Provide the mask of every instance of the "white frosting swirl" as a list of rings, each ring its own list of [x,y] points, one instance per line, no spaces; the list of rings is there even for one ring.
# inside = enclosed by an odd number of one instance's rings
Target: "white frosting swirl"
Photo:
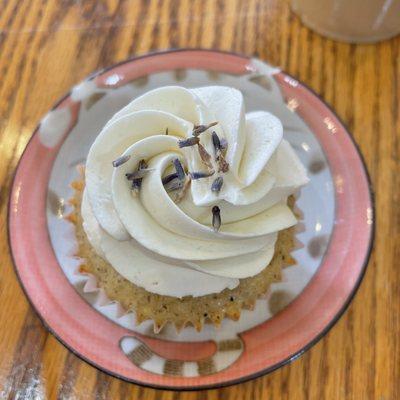
[[[286,204],[287,197],[308,181],[305,170],[288,142],[282,139],[282,126],[279,120],[269,113],[259,111],[245,114],[242,94],[236,89],[216,86],[193,89],[171,86],[151,91],[133,101],[115,115],[105,126],[90,149],[86,165],[86,186],[82,207],[84,227],[89,240],[100,256],[104,257],[124,277],[151,292],[178,297],[189,295],[201,296],[237,286],[240,278],[253,276],[262,271],[272,259],[278,231],[294,225],[297,220]],[[230,170],[202,179],[192,180],[190,189],[181,202],[176,203],[163,186],[162,178],[171,168],[173,160],[177,158],[192,172],[204,171],[205,167],[199,155],[197,146],[180,148],[177,141],[191,137],[195,125],[206,125],[216,120],[218,124],[200,135],[200,142],[210,155],[214,170],[218,171],[211,134],[213,130],[228,143],[226,158]],[[143,179],[139,196],[132,196],[131,184],[124,175],[136,170],[141,159],[146,159],[151,170]],[[217,233],[211,225],[213,208],[216,204],[220,209],[222,225]],[[219,193],[209,190],[216,176],[223,176],[223,185]],[[129,156],[129,160],[115,169],[111,162],[120,156]]]

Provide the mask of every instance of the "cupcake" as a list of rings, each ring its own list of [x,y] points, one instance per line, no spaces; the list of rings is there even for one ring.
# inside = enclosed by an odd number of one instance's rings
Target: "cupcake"
[[[115,114],[98,135],[90,150],[79,179],[73,183],[74,195],[71,202],[75,208],[69,218],[75,225],[79,247],[77,255],[82,261],[80,272],[95,275],[98,284],[112,301],[119,302],[127,312],[134,312],[138,323],[151,319],[156,333],[167,323],[173,323],[178,330],[190,323],[199,331],[206,322],[219,325],[224,318],[239,319],[242,309],[252,309],[256,300],[266,294],[271,283],[280,281],[282,267],[295,263],[290,254],[294,246],[294,228],[297,223],[294,207],[294,196],[308,180],[305,170],[289,143],[283,137],[283,129],[280,120],[268,112],[260,111],[246,113],[242,93],[230,87],[213,86],[193,89],[171,86],[153,90],[137,98]]]

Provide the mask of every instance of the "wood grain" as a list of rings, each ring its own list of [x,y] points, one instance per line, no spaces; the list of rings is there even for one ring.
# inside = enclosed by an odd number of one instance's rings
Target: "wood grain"
[[[279,0],[132,0],[128,1],[108,0],[63,1],[35,0],[7,0],[0,3],[0,223],[1,227],[0,254],[0,399],[168,399],[365,399],[400,400],[400,154],[400,37],[374,45],[348,45],[327,40],[308,30],[291,12],[287,3]],[[377,214],[377,231],[374,251],[364,280],[350,308],[326,337],[298,360],[268,376],[230,388],[192,393],[177,393],[145,389],[110,377],[84,363],[58,343],[44,328],[28,304],[16,279],[7,243],[6,229],[9,188],[16,164],[38,120],[64,92],[91,72],[134,55],[171,47],[200,47],[230,50],[259,57],[281,67],[309,85],[331,105],[348,126],[363,154],[373,182]]]

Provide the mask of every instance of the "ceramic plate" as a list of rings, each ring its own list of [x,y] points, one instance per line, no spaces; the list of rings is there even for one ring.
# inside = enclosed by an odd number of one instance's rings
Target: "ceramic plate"
[[[130,60],[94,74],[76,86],[49,111],[35,131],[19,163],[12,188],[9,206],[9,237],[16,270],[27,296],[49,330],[75,354],[105,372],[129,381],[158,388],[185,389],[212,388],[245,381],[271,371],[296,358],[323,336],[345,310],[361,281],[370,253],[374,227],[373,206],[368,177],[360,155],[349,133],[332,110],[309,89],[291,76],[258,60],[221,52],[198,50],[182,50],[148,55]],[[306,167],[311,181],[302,191],[297,203],[304,216],[296,237],[304,245],[292,253],[298,263],[284,270],[283,281],[273,285],[267,297],[258,301],[254,311],[244,311],[238,323],[225,319],[220,329],[207,326],[200,334],[188,327],[179,335],[171,328],[164,329],[160,335],[154,335],[149,321],[136,326],[134,314],[125,314],[118,304],[110,302],[91,278],[77,273],[78,262],[72,257],[76,244],[72,226],[62,217],[69,211],[67,199],[71,196],[70,182],[76,177],[76,165],[83,163],[91,144],[106,121],[133,98],[153,88],[170,84],[191,87],[210,85],[223,85],[235,87],[243,92],[247,110],[268,110],[280,118],[284,126],[284,136],[292,145]]]

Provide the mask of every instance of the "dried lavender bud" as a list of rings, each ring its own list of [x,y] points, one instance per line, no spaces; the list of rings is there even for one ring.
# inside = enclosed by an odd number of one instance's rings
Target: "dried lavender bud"
[[[220,229],[221,223],[220,209],[218,206],[214,206],[212,209],[212,225],[215,232],[216,230],[216,232]]]
[[[164,185],[164,187],[167,192],[174,191],[180,189],[182,189],[184,186],[184,181],[180,180],[177,177],[172,180],[168,182]]]
[[[223,178],[220,176],[215,179],[212,184],[211,189],[212,192],[220,192],[221,189],[223,185]]]
[[[189,172],[189,175],[193,181],[194,180],[205,178],[212,176],[215,172],[213,171],[209,171],[211,172]]]
[[[125,155],[123,156],[122,156],[113,161],[112,164],[114,167],[118,167],[128,161],[131,157],[130,155]]]
[[[186,175],[182,165],[178,158],[177,158],[173,160],[173,162],[178,178],[183,181],[184,180],[185,180]]]
[[[129,180],[141,179],[149,172],[154,170],[152,169],[142,168],[144,169],[139,169],[136,171],[132,173],[129,173],[125,174],[126,178]]]
[[[138,170],[145,169],[149,166],[148,165],[147,163],[143,158],[141,161],[140,159],[138,166]]]
[[[132,185],[131,188],[135,194],[138,194],[140,190],[142,181],[142,179],[135,179],[132,181]]]
[[[212,140],[216,155],[217,154],[219,150],[220,152],[221,146],[220,139],[215,131],[213,131],[212,134]]]
[[[133,193],[138,194],[140,190],[142,181],[142,178],[149,172],[153,170],[154,169],[147,169],[148,165],[146,161],[143,159],[141,160],[140,160],[138,164],[137,171],[130,173],[125,174],[126,178],[131,181],[132,181],[132,185],[131,188],[133,192]]]
[[[193,129],[192,135],[195,136],[197,136],[204,132],[213,126],[217,125],[219,123],[217,122],[213,122],[207,125],[195,125]]]
[[[213,167],[211,161],[211,157],[210,155],[204,147],[199,142],[198,147],[198,151],[201,159],[206,166],[210,169],[214,168]]]
[[[220,155],[217,158],[218,168],[218,172],[221,172],[226,173],[229,169],[229,165],[222,154],[218,154]]]
[[[189,176],[185,181],[183,187],[175,198],[175,202],[178,203],[184,198],[189,187],[191,183],[191,180]]]
[[[225,138],[221,138],[220,141],[220,147],[221,151],[226,150],[228,146],[228,143],[226,139]]]
[[[178,178],[178,174],[176,173],[171,173],[173,174],[166,175],[166,176],[162,178],[162,182],[164,186],[165,185],[176,178]]]
[[[212,135],[212,139],[215,151],[216,156],[216,160],[218,164],[218,171],[221,172],[227,172],[229,169],[229,165],[226,161],[224,157],[225,152],[227,148],[227,142],[224,138],[220,139],[216,133],[217,132],[213,132]]]
[[[199,144],[199,138],[197,137],[190,137],[190,138],[183,140],[179,140],[178,142],[178,146],[181,148],[186,147],[190,147]]]

